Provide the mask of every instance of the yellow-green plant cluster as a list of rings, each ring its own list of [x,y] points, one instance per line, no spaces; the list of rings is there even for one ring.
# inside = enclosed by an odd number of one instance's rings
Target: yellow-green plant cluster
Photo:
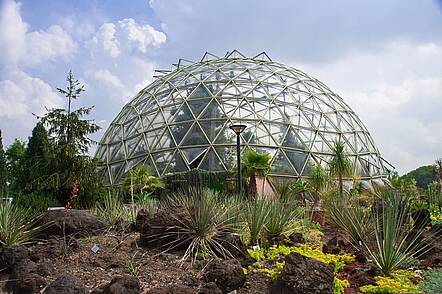
[[[360,287],[360,291],[364,293],[401,293],[423,293],[423,292],[420,286],[415,284],[411,281],[411,278],[416,276],[414,272],[407,270],[397,270],[392,273],[390,277],[382,276],[376,276],[375,279],[376,280],[375,285],[367,285]]]
[[[248,267],[248,271],[255,272],[262,272],[267,274],[274,281],[278,279],[281,273],[285,263],[279,259],[284,256],[286,256],[293,252],[296,252],[304,256],[315,259],[328,264],[333,264],[334,266],[335,273],[342,269],[346,263],[350,263],[354,261],[354,256],[347,254],[342,254],[336,255],[323,253],[320,249],[311,247],[310,245],[302,244],[298,246],[273,245],[267,249],[261,248],[248,249],[249,256],[257,261]],[[334,281],[334,293],[339,294],[344,293],[345,288],[349,286],[349,282],[344,279],[340,279],[335,276]]]

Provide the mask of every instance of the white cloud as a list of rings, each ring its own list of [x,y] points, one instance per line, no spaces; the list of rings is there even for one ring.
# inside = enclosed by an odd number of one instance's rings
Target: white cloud
[[[98,52],[104,51],[114,58],[118,57],[122,50],[129,54],[134,50],[140,53],[147,53],[149,48],[157,48],[166,41],[166,34],[156,30],[151,26],[147,24],[143,25],[137,24],[134,19],[130,18],[118,21],[116,24],[112,23],[104,23],[99,29],[92,39],[85,44],[94,56],[96,56]]]
[[[28,25],[22,19],[20,15],[20,10],[21,4],[14,1],[4,0],[0,12],[0,45],[0,65],[11,65],[30,66],[41,65],[49,61],[53,61],[59,58],[66,60],[71,58],[76,48],[76,45],[68,33],[59,26],[54,24],[45,31],[33,32],[28,32]]]
[[[5,67],[0,74],[0,120],[3,131],[7,138],[17,137],[26,138],[35,122],[35,117],[31,114],[42,115],[45,111],[45,106],[50,108],[61,106],[63,102],[59,95],[52,90],[52,87],[42,80],[31,76],[25,72],[15,67]]]
[[[440,144],[442,140],[442,118],[440,114],[442,107],[442,45],[433,42],[417,43],[402,40],[388,43],[376,52],[354,52],[338,60],[320,65],[302,65],[304,69],[326,83],[333,90],[340,94],[361,118],[371,133],[384,158],[393,164],[402,173],[415,168],[423,164],[431,164],[434,160],[442,155]]]

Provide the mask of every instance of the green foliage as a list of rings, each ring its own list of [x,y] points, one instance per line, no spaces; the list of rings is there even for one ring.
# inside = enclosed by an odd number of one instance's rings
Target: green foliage
[[[0,247],[8,247],[16,245],[28,244],[34,241],[37,234],[41,231],[42,227],[36,225],[38,218],[28,210],[18,206],[18,205],[4,202],[0,202]]]
[[[369,237],[372,233],[374,228],[371,218],[371,209],[362,206],[357,203],[353,203],[351,199],[347,197],[338,197],[331,195],[324,203],[328,215],[333,223],[348,234],[352,243],[356,245],[365,238]]]
[[[37,192],[26,194],[19,194],[13,197],[13,203],[20,207],[24,209],[28,209],[32,212],[38,213],[42,213],[47,210],[48,207],[56,207],[62,205],[50,195],[45,194]]]
[[[337,179],[339,187],[339,193],[342,198],[343,196],[343,177],[350,175],[352,170],[352,164],[350,160],[346,154],[344,144],[340,141],[335,141],[333,147],[331,151],[333,155],[332,159],[329,165],[330,176],[334,177]]]
[[[99,130],[99,126],[95,124],[93,120],[82,118],[89,115],[93,107],[86,108],[82,107],[71,111],[71,106],[72,100],[76,100],[84,90],[83,86],[76,80],[70,71],[66,79],[68,83],[66,90],[58,88],[57,90],[67,98],[68,104],[68,109],[61,108],[51,109],[41,118],[41,123],[48,128],[49,139],[52,146],[52,151],[47,160],[48,166],[47,172],[32,180],[35,184],[53,192],[60,202],[65,203],[69,198],[72,190],[72,186],[76,179],[79,183],[78,202],[81,206],[90,206],[90,201],[100,188],[101,182],[99,175],[96,171],[96,161],[85,155],[93,141],[87,136]]]
[[[10,181],[10,189],[15,191],[20,190],[21,184],[19,180],[23,172],[23,163],[25,152],[25,143],[17,139],[15,139],[13,143],[8,147],[5,153],[7,162],[8,178],[9,183]]]
[[[401,177],[401,179],[408,181],[410,181],[414,180],[416,184],[416,186],[422,189],[426,189],[430,183],[437,180],[435,169],[436,167],[433,165],[428,165],[426,166],[422,166],[416,169],[409,172]]]
[[[271,155],[267,153],[260,153],[255,151],[251,149],[246,149],[242,157],[242,168],[243,176],[249,177],[249,187],[248,191],[251,197],[255,197],[257,192],[256,181],[256,176],[265,176],[270,168],[270,163]]]
[[[345,265],[354,261],[354,256],[347,254],[339,254],[339,255],[323,253],[321,249],[312,247],[306,244],[302,244],[299,246],[294,248],[294,252],[297,252],[302,255],[308,257],[313,258],[322,262],[329,264],[333,264],[336,272],[342,269]]]
[[[50,168],[48,164],[50,155],[53,150],[48,138],[48,134],[44,126],[41,122],[38,122],[32,131],[32,135],[29,139],[25,152],[23,162],[24,171],[20,179],[24,190],[28,192],[33,191],[46,191],[40,186],[35,184],[34,179],[38,179],[42,175],[48,174],[50,172]]]
[[[136,194],[140,194],[146,192],[154,192],[159,189],[164,189],[165,185],[161,178],[152,175],[150,168],[145,165],[140,165],[135,168],[129,171],[128,175],[123,182],[123,186],[128,190]]]
[[[442,269],[435,269],[429,271],[425,273],[424,278],[425,276],[425,281],[423,282],[421,286],[424,293],[429,293],[427,294],[434,293],[442,293]]]
[[[328,181],[328,177],[326,172],[323,167],[319,164],[315,164],[311,170],[310,174],[310,178],[309,182],[312,189],[312,192],[315,206],[317,206],[320,199],[321,194],[326,185]]]
[[[339,279],[339,278],[335,276],[334,278],[333,287],[334,294],[342,294],[345,292],[345,288],[348,288],[350,285],[349,281],[345,279]]]
[[[263,199],[256,199],[244,203],[244,210],[243,215],[246,226],[250,237],[249,244],[256,244],[264,235],[265,231],[264,231],[266,223],[267,216],[269,213],[269,209],[268,202]]]
[[[298,226],[296,225],[300,223],[301,216],[301,212],[297,207],[297,203],[293,201],[286,201],[284,202],[277,199],[273,200],[267,200],[268,210],[265,221],[264,231],[267,238],[269,240],[283,236],[289,236]]]
[[[2,134],[0,129],[0,197],[5,196],[6,194],[7,184],[6,186],[7,180],[7,169],[6,158],[5,153],[3,147]]]
[[[381,200],[381,204],[376,210],[376,215],[371,218],[374,223],[374,239],[363,236],[362,244],[368,257],[387,275],[409,263],[414,258],[419,256],[428,250],[430,245],[426,242],[422,242],[421,236],[425,228],[416,228],[412,230],[412,227],[405,223],[406,216],[411,210],[411,201],[409,196],[390,189],[384,189],[378,192],[378,195]]]
[[[226,206],[226,197],[218,192],[213,191],[206,188],[194,188],[188,193],[178,193],[171,195],[164,205],[172,207],[180,207],[187,217],[179,220],[179,225],[167,229],[167,235],[175,238],[178,243],[190,241],[190,244],[187,249],[182,258],[182,262],[190,259],[194,262],[199,252],[205,252],[204,257],[220,257],[225,258],[232,257],[231,252],[226,248],[227,244],[221,242],[221,236],[227,233],[232,233],[234,227],[233,222]],[[234,247],[234,244],[229,244]]]
[[[422,290],[419,285],[413,284],[410,278],[414,276],[413,272],[405,270],[399,270],[391,273],[391,276],[376,276],[375,279],[376,280],[375,285],[367,285],[360,287],[360,291],[364,293],[412,293],[422,293]],[[436,292],[430,292],[433,293],[438,293]]]
[[[113,191],[109,190],[107,194],[102,198],[100,202],[96,202],[94,206],[93,206],[91,210],[93,214],[105,220],[110,224],[115,224],[119,221],[123,220],[124,221],[133,221],[134,217],[129,209],[126,208],[118,191]]]

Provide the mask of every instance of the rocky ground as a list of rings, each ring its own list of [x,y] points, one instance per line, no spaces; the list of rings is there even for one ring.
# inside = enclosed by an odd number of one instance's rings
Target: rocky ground
[[[72,211],[68,213],[58,212],[51,216],[52,227],[45,230],[44,240],[29,246],[21,246],[0,250],[0,289],[5,293],[173,293],[228,293],[235,290],[239,293],[330,293],[333,280],[333,269],[323,263],[293,253],[285,258],[286,264],[279,282],[274,283],[263,273],[250,273],[246,276],[242,270],[253,261],[241,257],[237,260],[203,262],[199,261],[192,265],[188,262],[182,263],[180,259],[183,253],[179,251],[167,253],[141,245],[139,232],[120,227],[111,228],[85,211]],[[358,293],[359,286],[372,283],[374,276],[381,273],[361,256],[357,255],[354,263],[347,265],[340,277],[350,280],[351,287],[346,289],[346,293]],[[352,251],[351,247],[331,224],[324,223],[323,228],[325,245],[323,251],[333,253]],[[423,262],[425,266],[440,266],[442,254],[442,247],[437,245],[435,249],[427,255]],[[138,226],[143,226],[142,219]]]

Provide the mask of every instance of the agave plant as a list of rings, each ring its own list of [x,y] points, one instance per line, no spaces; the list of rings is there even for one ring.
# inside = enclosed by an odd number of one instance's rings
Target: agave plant
[[[119,220],[132,221],[134,217],[133,218],[132,212],[125,207],[120,195],[119,195],[118,191],[113,191],[109,190],[107,194],[105,194],[101,201],[96,202],[94,206],[92,207],[91,212],[95,215],[105,220],[110,224],[116,224]]]
[[[39,217],[32,213],[28,210],[20,207],[12,203],[0,202],[0,247],[8,247],[18,245],[28,244],[34,241],[36,236],[39,234],[44,227],[36,225],[38,221]]]
[[[249,234],[249,244],[256,244],[264,235],[267,216],[269,213],[269,208],[268,201],[264,199],[255,199],[245,203],[243,212],[244,222],[246,226],[247,230]]]

